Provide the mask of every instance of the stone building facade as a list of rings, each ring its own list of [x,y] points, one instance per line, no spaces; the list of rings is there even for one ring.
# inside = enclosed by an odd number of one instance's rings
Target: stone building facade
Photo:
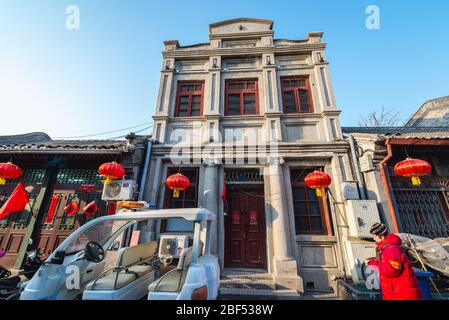
[[[221,268],[242,268],[266,270],[280,288],[326,290],[331,288],[331,276],[343,272],[345,260],[338,239],[345,231],[339,228],[342,219],[329,198],[317,198],[314,191],[304,185],[304,175],[315,170],[322,170],[330,174],[333,180],[330,190],[337,204],[342,201],[341,182],[353,180],[348,154],[348,144],[343,139],[326,56],[321,32],[310,32],[304,40],[274,39],[273,21],[258,19],[236,19],[210,24],[208,43],[182,46],[175,40],[165,41],[158,98],[154,115],[153,146],[144,198],[155,208],[183,207],[192,206],[205,207],[218,214],[214,226],[213,251],[218,255]],[[191,180],[191,187],[175,199],[164,183],[167,176],[179,171]],[[162,221],[155,232],[186,231],[174,221]],[[226,200],[222,201],[222,192],[226,184]]]

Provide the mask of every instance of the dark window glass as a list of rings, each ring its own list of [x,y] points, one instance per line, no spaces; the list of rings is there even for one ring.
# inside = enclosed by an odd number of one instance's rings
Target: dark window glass
[[[178,116],[182,117],[184,116],[188,116],[189,98],[188,96],[181,96],[179,102]]]
[[[201,112],[201,96],[197,95],[196,95],[192,97],[192,106],[191,115],[194,116],[199,116]]]
[[[249,93],[251,94],[244,94],[244,108],[243,113],[246,114],[255,114],[257,113],[256,106],[256,95],[253,93]]]
[[[258,107],[257,82],[254,80],[242,80],[238,81],[228,81],[226,84],[226,92],[227,100],[226,111],[226,115],[254,115],[258,113]]]
[[[307,187],[304,182],[304,177],[316,168],[304,168],[302,169],[293,169],[291,172],[291,176],[292,192],[295,221],[296,234],[325,234],[327,231],[327,227],[325,227],[324,218],[324,210],[322,200],[317,197],[315,190]]]
[[[284,104],[285,112],[288,113],[294,113],[296,112],[296,108],[295,95],[294,91],[288,91],[284,92]]]
[[[182,83],[182,82],[178,84],[178,97],[175,116],[183,117],[196,116],[200,116],[202,107],[203,83],[200,82],[196,83]]]
[[[311,98],[310,94],[310,87],[307,78],[296,78],[294,79],[281,79],[282,88],[283,96],[283,104],[285,113],[305,113],[312,112]]]
[[[300,106],[300,112],[309,112],[310,108],[309,107],[309,101],[308,92],[304,90],[300,90],[299,92]]]
[[[228,115],[239,115],[240,113],[240,95],[238,94],[231,94],[229,95],[228,96]]]

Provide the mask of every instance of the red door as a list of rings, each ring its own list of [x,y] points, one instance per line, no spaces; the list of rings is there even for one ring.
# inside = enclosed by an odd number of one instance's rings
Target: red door
[[[241,186],[229,186],[228,199],[228,206],[229,204],[228,214],[225,218],[225,265],[228,267],[245,267],[266,268],[266,262],[265,218],[265,212],[264,207],[265,203],[264,198],[263,186],[251,187],[245,187]]]

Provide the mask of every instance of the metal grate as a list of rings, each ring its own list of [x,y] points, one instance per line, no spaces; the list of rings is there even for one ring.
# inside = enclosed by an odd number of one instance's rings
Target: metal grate
[[[402,189],[400,190],[394,190],[395,199],[398,211],[398,215],[401,223],[403,232],[409,233],[433,239],[439,237],[449,237],[449,224],[446,217],[447,210],[448,212],[446,195],[443,191],[432,190]]]
[[[66,184],[87,185],[101,185],[101,181],[103,178],[98,173],[95,169],[60,169],[57,175],[57,182],[55,183],[62,184]]]
[[[263,175],[260,174],[260,169],[255,169],[257,170],[230,170],[225,172],[226,174],[226,182],[229,184],[243,184],[247,183],[251,184],[258,183],[258,184],[263,183]]]

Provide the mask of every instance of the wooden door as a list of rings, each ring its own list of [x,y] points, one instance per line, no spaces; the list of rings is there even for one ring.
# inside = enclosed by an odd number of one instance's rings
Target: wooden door
[[[40,248],[43,257],[45,258],[53,252],[71,233],[82,225],[98,216],[104,215],[106,210],[106,206],[105,202],[101,200],[101,190],[79,191],[81,190],[65,189],[61,187],[53,191],[53,194],[47,200],[46,209],[40,218],[34,236],[33,248]],[[96,214],[90,217],[84,216],[82,209],[93,200],[97,201],[98,209]],[[64,209],[71,201],[76,201],[80,209],[74,216],[68,216]],[[53,218],[50,223],[46,223],[46,218],[50,209],[53,196],[58,199],[54,213]]]
[[[36,205],[36,199],[41,189],[45,174],[45,169],[25,169],[22,179],[26,188],[29,192],[28,197],[30,201],[31,211],[29,211],[27,206],[24,211],[12,213],[0,220],[0,248],[6,252],[6,255],[0,259],[0,265],[6,268],[13,268],[15,264],[23,239],[25,235],[33,212],[35,214],[40,210]],[[19,180],[9,180],[7,184],[0,186],[0,207],[3,205],[18,184]]]
[[[264,196],[263,185],[255,187],[229,186],[228,199],[228,206],[229,204],[228,214],[225,218],[225,265],[228,267],[243,267],[266,268],[266,242]]]

